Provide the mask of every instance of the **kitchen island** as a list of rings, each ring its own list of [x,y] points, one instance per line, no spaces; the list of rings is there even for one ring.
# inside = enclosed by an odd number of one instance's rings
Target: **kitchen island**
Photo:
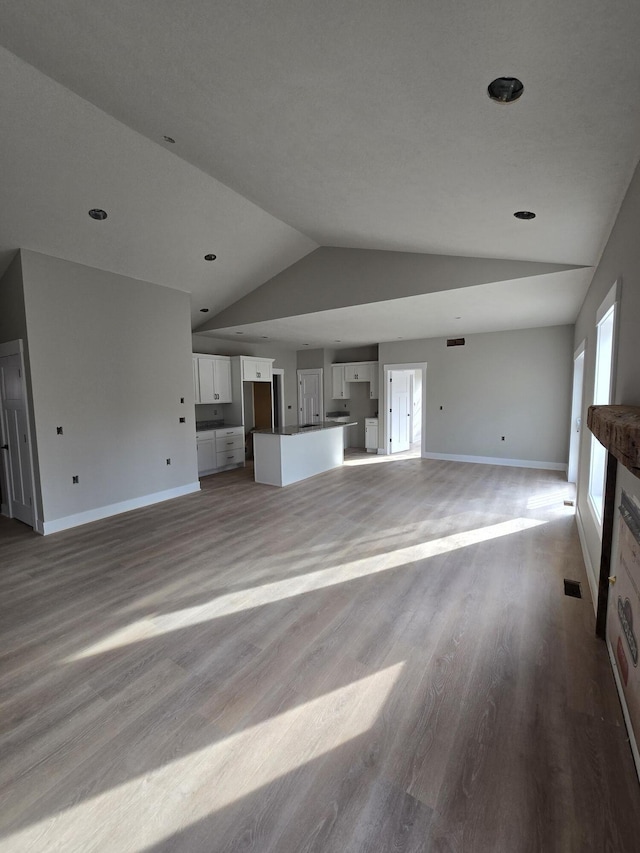
[[[323,422],[307,426],[292,426],[254,432],[254,478],[256,482],[269,485],[285,486],[343,465],[344,459],[343,432],[345,428],[355,423]]]

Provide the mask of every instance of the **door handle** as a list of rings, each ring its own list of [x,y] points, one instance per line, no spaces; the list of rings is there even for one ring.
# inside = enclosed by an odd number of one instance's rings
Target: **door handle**
[[[8,444],[5,444],[1,446],[0,449],[6,450],[10,449],[9,448]]]

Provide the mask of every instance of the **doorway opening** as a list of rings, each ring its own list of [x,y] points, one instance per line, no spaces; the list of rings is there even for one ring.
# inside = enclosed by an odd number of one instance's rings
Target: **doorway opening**
[[[426,451],[426,363],[407,363],[401,364],[384,365],[384,406],[385,416],[383,420],[385,454],[402,454],[404,458],[411,456],[423,457]]]
[[[15,518],[32,527],[36,528],[34,471],[22,342],[22,340],[0,344],[0,491],[2,495],[2,513],[10,518]]]
[[[284,386],[284,369],[280,369],[274,368],[272,372],[272,388],[273,410],[273,424],[274,428],[278,429],[285,426],[285,409]]]

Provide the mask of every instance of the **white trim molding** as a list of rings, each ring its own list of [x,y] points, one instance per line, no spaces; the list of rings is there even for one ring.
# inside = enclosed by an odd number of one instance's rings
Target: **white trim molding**
[[[567,463],[563,463],[504,458],[500,457],[489,457],[457,454],[453,454],[430,452],[422,452],[422,458],[463,462],[514,467],[548,470],[555,470],[567,472]]]
[[[577,504],[575,516],[579,539],[581,546],[587,577],[589,583],[594,611],[594,614],[597,614],[597,606],[598,594],[597,579],[591,559],[587,545],[583,522],[581,516],[579,507]]]
[[[38,523],[37,532],[46,535],[58,532],[91,522],[103,519],[136,509],[141,508],[196,492],[200,490],[200,482],[196,481],[182,486],[150,494],[108,505],[50,521]]]

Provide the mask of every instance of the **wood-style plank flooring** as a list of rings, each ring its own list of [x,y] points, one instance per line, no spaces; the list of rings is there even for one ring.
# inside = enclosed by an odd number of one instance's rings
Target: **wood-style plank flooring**
[[[355,452],[343,468],[284,489],[254,485],[249,468],[204,478],[201,493],[44,538],[15,522],[0,518],[0,848],[4,851],[251,851],[255,853],[419,853],[636,853],[640,848],[640,792],[604,645],[593,637],[594,618],[572,510],[562,504],[572,491],[559,473],[406,458],[394,460]],[[582,581],[583,600],[563,595],[564,577]]]

